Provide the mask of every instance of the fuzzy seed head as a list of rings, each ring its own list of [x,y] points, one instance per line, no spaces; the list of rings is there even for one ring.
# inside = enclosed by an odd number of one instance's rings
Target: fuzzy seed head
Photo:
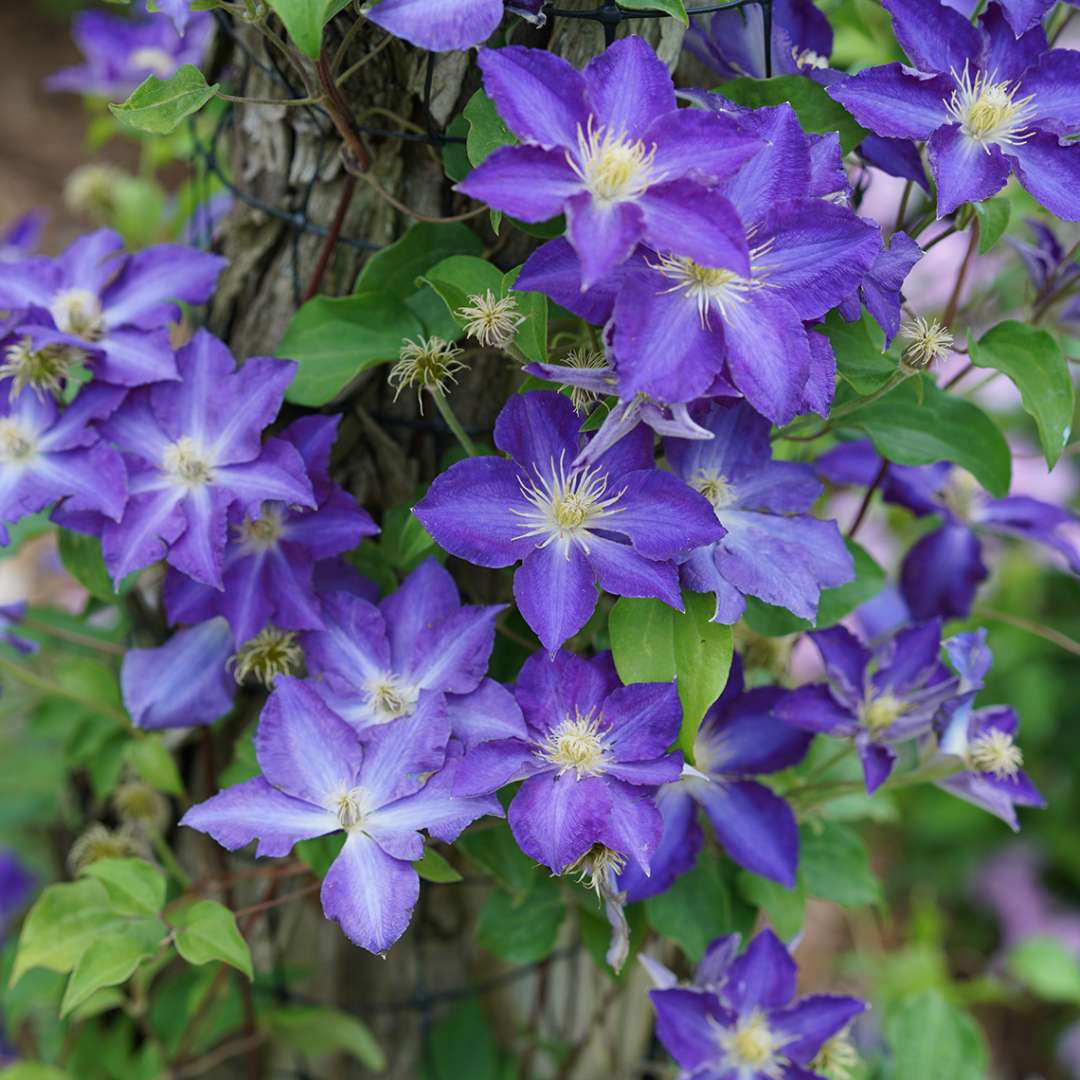
[[[116,206],[116,197],[119,186],[130,178],[124,170],[112,165],[101,163],[89,163],[76,168],[66,179],[63,192],[64,203],[71,211],[99,220],[106,220],[111,216]]]
[[[953,334],[936,318],[929,320],[921,316],[917,316],[901,325],[901,336],[909,340],[910,344],[903,351],[902,362],[907,368],[914,371],[925,370],[948,355],[953,343]]]
[[[126,825],[112,831],[101,823],[93,823],[75,841],[69,851],[67,859],[68,865],[73,875],[77,875],[86,867],[99,860],[113,858],[143,857],[147,854],[145,844],[131,827]]]
[[[831,1080],[851,1080],[859,1064],[859,1055],[847,1032],[840,1032],[825,1042],[810,1064],[811,1071],[821,1074]]]
[[[436,336],[428,338],[421,337],[415,341],[407,338],[402,344],[398,361],[394,364],[388,377],[388,382],[395,390],[395,401],[405,387],[415,387],[422,411],[422,390],[443,393],[447,383],[456,383],[456,375],[468,367],[458,359],[464,350]]]
[[[24,389],[30,387],[41,400],[51,393],[58,397],[63,390],[65,379],[70,371],[85,359],[86,353],[77,348],[61,344],[50,344],[34,350],[30,337],[24,337],[19,341],[9,346],[4,355],[4,362],[0,367],[0,378],[12,378],[10,400],[15,400]]]
[[[297,643],[297,632],[282,630],[269,624],[258,634],[243,644],[229,660],[236,682],[241,685],[250,678],[268,688],[272,687],[277,677],[283,675],[298,674],[302,668],[304,656],[302,648]]]
[[[455,311],[455,317],[465,323],[464,332],[485,347],[504,349],[513,342],[516,332],[525,320],[524,315],[520,314],[516,300],[513,296],[497,297],[489,288],[483,295],[475,294],[468,296],[468,304]]]

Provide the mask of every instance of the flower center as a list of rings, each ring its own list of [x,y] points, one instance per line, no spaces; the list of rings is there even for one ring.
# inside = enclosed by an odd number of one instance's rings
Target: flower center
[[[988,74],[980,72],[972,78],[967,62],[961,75],[952,72],[956,85],[949,100],[945,103],[947,111],[967,136],[978,143],[987,151],[991,144],[1019,145],[1027,141],[1034,132],[1024,130],[1035,113],[1032,95],[1016,99],[1018,85],[996,80],[996,72]]]
[[[530,509],[510,508],[511,512],[528,523],[529,528],[514,539],[522,539],[537,536],[546,536],[540,546],[545,547],[557,538],[563,545],[575,540],[587,554],[589,530],[605,519],[622,512],[615,505],[625,492],[625,488],[606,498],[608,475],[598,467],[566,470],[564,451],[557,465],[550,459],[550,477],[546,477],[534,466],[536,482],[519,477],[519,484],[523,495],[530,505]]]
[[[283,532],[283,522],[281,509],[266,506],[258,519],[244,518],[237,530],[242,544],[256,552],[265,552],[275,547]]]
[[[727,1057],[726,1064],[739,1068],[753,1069],[770,1078],[782,1076],[782,1065],[776,1056],[784,1041],[771,1031],[762,1012],[755,1010],[747,1016],[739,1018],[735,1030],[722,1032],[721,1045]]]
[[[145,46],[135,50],[130,54],[129,61],[132,67],[147,70],[163,78],[167,78],[173,74],[177,67],[175,59],[165,50],[159,47]]]
[[[368,696],[368,704],[376,715],[376,722],[382,724],[412,713],[416,707],[419,695],[419,688],[408,684],[398,676],[392,673],[386,673],[369,681],[365,688]]]
[[[714,470],[700,469],[691,481],[691,486],[705,497],[717,512],[732,505],[737,499],[737,494],[734,488],[725,477]]]
[[[367,792],[362,788],[354,788],[347,791],[340,792],[331,798],[331,811],[335,813],[342,829],[349,831],[361,827],[369,809]]]
[[[1014,778],[1024,763],[1022,752],[1010,734],[998,729],[992,729],[974,740],[969,747],[968,758],[973,768],[982,773],[989,773],[998,779]]]
[[[13,401],[28,385],[41,397],[50,392],[59,395],[68,372],[85,358],[85,354],[77,348],[59,344],[48,345],[35,350],[29,337],[25,337],[7,348],[4,362],[0,367],[0,378],[9,377],[13,379],[10,397]]]
[[[601,715],[594,709],[583,715],[575,709],[574,717],[568,716],[549,734],[539,748],[539,757],[558,767],[560,775],[572,769],[579,780],[587,776],[598,776],[604,771],[608,761],[608,750],[600,730]]]
[[[191,437],[183,436],[166,448],[162,460],[162,468],[176,483],[191,488],[200,487],[213,481],[213,473],[209,461],[202,455]]]
[[[729,269],[703,266],[688,258],[662,254],[657,264],[648,264],[674,283],[665,293],[681,291],[697,305],[702,328],[708,328],[709,316],[714,307],[718,310],[722,319],[727,320],[733,305],[745,303],[753,291],[767,286],[762,266],[757,261],[771,249],[773,241],[771,239],[751,250],[751,277],[744,277]]]
[[[595,199],[603,203],[616,203],[638,198],[656,179],[653,168],[656,146],[649,148],[640,140],[632,140],[623,132],[617,133],[601,125],[594,125],[594,117],[590,115],[586,130],[578,124],[578,161],[574,160],[568,152],[567,161]]]
[[[97,295],[89,290],[80,288],[71,288],[55,294],[49,309],[57,328],[63,333],[70,334],[88,341],[99,341],[104,335],[105,331],[100,300]]]
[[[873,734],[881,733],[890,727],[905,711],[905,704],[889,692],[885,692],[871,700],[864,710],[863,721],[866,728]]]
[[[31,435],[23,430],[16,419],[12,417],[0,418],[0,462],[12,464],[24,461],[33,455],[35,448],[35,442]]]
[[[810,49],[799,50],[796,45],[791,48],[791,55],[797,67],[801,69],[812,69],[823,70],[828,68],[828,59],[814,51]]]
[[[955,467],[949,473],[941,496],[947,508],[959,519],[966,522],[970,520],[983,494],[981,486],[968,471]]]

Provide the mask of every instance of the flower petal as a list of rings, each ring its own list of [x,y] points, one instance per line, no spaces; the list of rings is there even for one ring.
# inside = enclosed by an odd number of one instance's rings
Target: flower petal
[[[640,139],[657,118],[674,110],[677,103],[672,79],[667,67],[652,48],[640,36],[632,35],[615,42],[588,63],[583,73],[588,100],[597,121],[609,131],[618,134],[624,133],[631,139]]]
[[[553,653],[584,626],[595,609],[597,598],[592,568],[577,544],[554,542],[544,547],[535,548],[525,559],[514,578],[514,594],[520,613],[548,651]]]
[[[1009,163],[997,146],[985,147],[966,135],[958,124],[949,124],[940,128],[931,135],[927,145],[930,167],[938,187],[937,209],[938,217],[943,217],[965,202],[979,202],[993,195],[1005,185],[1009,175]]]
[[[523,852],[558,874],[575,862],[598,840],[605,827],[611,804],[605,781],[595,777],[577,778],[572,770],[559,775],[553,771],[529,778],[522,785],[508,809],[508,821],[515,839]]]
[[[945,104],[951,96],[954,86],[953,80],[944,76],[924,77],[905,69],[900,63],[895,63],[866,69],[828,88],[828,93],[855,117],[858,122],[880,136],[922,140],[948,121]]]
[[[582,191],[582,181],[568,164],[565,151],[526,145],[501,147],[489,155],[457,185],[456,190],[526,222],[535,223],[543,222],[563,212],[565,204],[574,197],[589,198],[578,194]]]

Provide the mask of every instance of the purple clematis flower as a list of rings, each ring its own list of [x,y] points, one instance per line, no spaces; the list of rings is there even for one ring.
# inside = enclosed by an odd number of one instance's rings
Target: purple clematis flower
[[[797,967],[789,952],[771,930],[759,933],[742,953],[729,964],[720,991],[676,988],[651,990],[649,994],[657,1013],[657,1036],[683,1069],[682,1080],[824,1080],[810,1065],[824,1043],[841,1031],[867,1007],[856,998],[833,995],[812,995],[795,1000]]]
[[[704,839],[696,820],[699,805],[704,810],[722,846],[738,865],[791,888],[795,883],[799,848],[797,823],[788,803],[752,777],[789,768],[803,759],[813,736],[776,718],[771,712],[785,694],[779,687],[766,687],[745,691],[741,663],[736,654],[725,691],[707,712],[694,744],[695,767],[678,780],[661,788],[657,799],[665,827],[652,861],[648,878],[631,864],[619,878],[630,902],[665,892],[678,876],[692,868]]]
[[[995,0],[1017,38],[1022,37],[1026,32],[1040,23],[1043,17],[1053,6],[1053,0]],[[961,13],[965,19],[971,19],[980,5],[970,0],[942,0],[945,5]]]
[[[709,501],[726,532],[721,540],[698,548],[680,563],[682,585],[691,591],[713,593],[718,601],[713,621],[734,624],[743,615],[746,594],[786,608],[802,618],[815,619],[822,588],[840,586],[854,579],[854,564],[835,522],[821,520],[808,513],[822,490],[810,465],[772,460],[769,423],[744,402],[693,405],[690,416],[714,437],[709,441],[664,440],[665,453],[672,470]]]
[[[419,717],[418,722],[442,722],[447,716],[447,695],[467,695],[481,687],[494,643],[495,619],[505,606],[463,606],[452,576],[435,559],[427,559],[412,572],[395,592],[376,605],[348,593],[332,593],[323,597],[323,629],[306,632],[301,638],[311,672],[324,678],[317,688],[323,699],[365,739],[370,730],[405,717]],[[456,708],[467,709],[468,701],[458,703]]]
[[[43,211],[33,210],[21,216],[0,233],[0,263],[21,261],[36,250],[45,222],[46,216]]]
[[[896,34],[914,68],[895,63],[867,69],[829,88],[829,93],[864,125],[880,135],[927,141],[930,168],[936,182],[938,217],[948,214],[964,203],[981,201],[995,194],[1014,173],[1023,187],[1049,211],[1067,220],[1080,220],[1075,192],[1080,180],[1080,146],[1062,144],[1059,139],[1080,129],[1080,97],[1074,92],[1080,78],[1080,52],[1049,48],[1040,26],[1017,38],[997,5],[990,4],[976,26],[937,0],[883,0],[893,19]]]
[[[225,615],[237,644],[251,639],[269,623],[284,630],[315,630],[324,628],[315,583],[315,567],[321,561],[354,549],[364,538],[380,531],[367,513],[329,475],[330,455],[341,417],[311,416],[296,421],[280,433],[280,439],[292,445],[300,455],[313,486],[317,507],[313,510],[295,509],[282,501],[265,503],[258,518],[246,517],[234,506],[230,527],[233,534],[225,554],[220,591],[171,569],[164,588],[164,606],[171,622],[193,623],[219,615]]]
[[[814,195],[814,150],[789,106],[741,112],[741,122],[766,144],[733,177],[716,187],[737,209],[750,250],[749,265],[737,269],[717,268],[680,255],[657,253],[641,246],[612,287],[607,283],[582,293],[582,269],[571,248],[554,240],[529,258],[516,287],[543,290],[581,316],[598,321],[613,317],[612,348],[622,399],[641,393],[663,403],[685,402],[735,386],[760,413],[776,423],[786,423],[801,411],[827,412],[835,386],[835,359],[826,339],[808,332],[804,323],[821,317],[858,287],[881,250],[880,229],[843,206]],[[727,115],[730,102],[706,93],[700,103]],[[567,296],[576,280],[579,301]]]
[[[944,764],[959,761],[965,768],[934,782],[938,787],[981,808],[1005,821],[1015,831],[1020,830],[1015,806],[1045,807],[1045,801],[1022,768],[1023,755],[1016,743],[1020,719],[1011,707],[997,706],[973,709],[974,700],[993,658],[985,643],[986,631],[958,635],[944,643],[950,660],[960,677],[962,688],[968,691],[944,710],[937,751],[932,761]]]
[[[422,828],[439,841],[452,842],[469,823],[484,815],[503,816],[496,798],[459,798],[449,793],[456,761],[445,760],[449,730],[445,719],[409,717],[375,732],[362,746],[351,728],[324,704],[311,686],[291,677],[280,678],[262,713],[254,744],[262,775],[227,789],[188,810],[180,823],[207,833],[229,850],[237,850],[258,837],[257,855],[284,856],[298,841],[345,830],[346,841],[323,881],[321,896],[325,915],[337,921],[351,941],[374,953],[383,953],[405,932],[419,893],[419,877],[411,864],[423,856]]]
[[[742,935],[736,932],[715,939],[709,943],[702,958],[695,968],[687,988],[705,992],[720,992],[732,965],[738,955]],[[643,952],[638,958],[656,989],[664,990],[674,988],[680,985],[677,975],[663,964]]]
[[[23,313],[24,326],[39,328],[34,344],[64,344],[91,354],[94,376],[101,381],[126,386],[136,386],[178,377],[166,324],[179,318],[175,300],[198,305],[209,299],[226,259],[177,244],[158,245],[124,256],[122,237],[112,230],[103,229],[81,237],[57,258],[36,257],[17,263],[0,263],[0,307]]]
[[[573,465],[581,447],[578,417],[566,396],[549,392],[533,392],[511,398],[495,422],[494,441],[512,460],[484,456],[459,462],[437,477],[413,511],[440,545],[453,554],[482,566],[503,567],[522,561],[514,580],[514,594],[522,615],[551,654],[584,626],[596,606],[595,580],[610,594],[657,598],[682,611],[673,557],[724,535],[707,501],[677,478],[654,467],[651,432],[639,427],[587,467]]]
[[[867,792],[872,793],[888,778],[898,757],[894,746],[929,733],[938,710],[965,689],[940,661],[941,622],[934,620],[900,630],[871,651],[843,626],[809,634],[824,661],[828,683],[803,686],[787,694],[775,707],[774,714],[787,723],[804,730],[853,739],[862,762]]]
[[[542,653],[533,654],[522,667],[514,693],[524,717],[515,736],[476,744],[460,761],[453,789],[456,794],[470,796],[491,793],[512,782],[524,780],[508,809],[508,822],[519,847],[559,875],[599,844],[635,862],[647,875],[652,853],[661,836],[662,822],[653,798],[657,786],[677,779],[682,769],[682,753],[666,753],[678,733],[681,711],[674,683],[620,684],[608,654],[590,660],[560,651],[552,661]]]
[[[732,117],[677,107],[673,82],[667,68],[643,39],[632,35],[613,44],[580,73],[564,60],[542,50],[513,47],[480,52],[485,87],[508,126],[525,144],[497,149],[458,185],[459,190],[527,222],[540,222],[566,212],[567,238],[580,258],[583,286],[601,281],[628,258],[641,240],[655,249],[742,274],[750,269],[743,226],[729,200],[709,186],[731,175],[763,145],[755,136],[743,133]]]
[[[0,943],[5,939],[8,921],[25,905],[34,890],[35,878],[12,851],[2,850],[0,854]]]
[[[136,727],[151,730],[211,724],[231,710],[237,684],[226,667],[234,646],[228,624],[223,618],[213,618],[177,632],[163,645],[155,648],[132,648],[124,655],[120,679],[124,704]]]
[[[544,26],[545,17],[542,11],[544,0],[434,0],[380,0],[363,12],[369,20],[395,36],[421,48],[436,51],[462,50],[482,43],[498,28],[505,10],[521,16],[537,26]]]
[[[39,647],[37,642],[22,637],[17,630],[25,615],[27,607],[26,601],[0,605],[0,643],[8,646],[16,651],[25,655],[35,653]]]
[[[1043,222],[1030,217],[1025,222],[1033,237],[1033,243],[1027,243],[1010,236],[1004,238],[1019,254],[1025,265],[1036,290],[1035,302],[1045,298],[1051,293],[1068,286],[1074,286],[1080,276],[1080,264],[1068,256],[1065,248],[1051,228]],[[1080,296],[1073,293],[1055,313],[1057,321],[1064,324],[1080,324]]]
[[[906,555],[901,569],[900,588],[905,601],[915,619],[965,617],[970,611],[979,584],[989,575],[982,558],[981,534],[1028,540],[1043,546],[1063,558],[1070,572],[1080,576],[1080,522],[1073,513],[1049,503],[1019,495],[990,500],[969,474],[944,462],[928,466],[887,466],[882,492],[885,501],[906,507],[919,517],[940,513],[944,522],[917,541]],[[882,463],[870,442],[861,440],[840,445],[817,460],[818,473],[834,484],[871,485]]]
[[[72,92],[114,98],[125,98],[150,75],[168,80],[183,64],[199,65],[207,51],[214,27],[213,18],[207,13],[191,14],[182,33],[167,19],[148,17],[136,19],[119,18],[97,11],[78,12],[73,21],[73,38],[84,58],[83,64],[56,72],[46,80],[48,90]]]
[[[277,438],[261,444],[260,433],[276,416],[296,364],[269,358],[251,358],[238,370],[226,346],[203,329],[175,356],[180,382],[164,382],[129,393],[122,407],[109,418],[105,431],[127,458],[130,496],[122,517],[103,526],[103,555],[114,580],[164,557],[170,565],[198,581],[221,589],[228,519],[234,507],[256,520],[268,501],[315,508],[316,501],[299,452],[289,443]]]
[[[34,393],[24,391],[11,399],[12,380],[0,380],[0,542],[7,544],[8,534],[3,522],[12,523],[61,499],[67,511],[93,511],[115,522],[121,518],[127,499],[127,475],[120,455],[101,440],[93,425],[117,410],[125,393],[120,389],[101,385],[84,388],[70,405],[62,408],[50,397],[40,398]]]

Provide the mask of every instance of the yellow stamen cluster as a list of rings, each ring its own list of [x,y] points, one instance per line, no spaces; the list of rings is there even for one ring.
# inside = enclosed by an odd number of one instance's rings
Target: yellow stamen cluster
[[[297,643],[297,634],[269,625],[242,645],[229,660],[236,683],[241,684],[251,678],[269,689],[279,675],[299,674],[304,658],[303,650]]]
[[[458,359],[464,350],[436,336],[428,338],[422,337],[415,341],[406,338],[401,347],[398,361],[393,365],[387,381],[395,391],[395,401],[405,387],[416,387],[422,413],[422,390],[443,393],[447,382],[456,383],[456,375],[468,367]]]
[[[26,460],[32,456],[36,448],[34,438],[21,427],[16,417],[5,417],[0,419],[0,463],[15,464]]]
[[[905,704],[890,693],[886,692],[872,699],[865,709],[863,715],[863,722],[866,728],[873,734],[881,733],[890,727],[905,711]]]
[[[149,71],[162,78],[169,78],[177,69],[177,62],[173,56],[163,48],[151,46],[144,46],[135,50],[130,54],[129,63],[132,67]]]
[[[595,891],[602,901],[611,890],[618,876],[622,873],[627,861],[624,855],[597,842],[583,855],[564,872],[568,874],[577,874],[578,882]]]
[[[97,220],[108,220],[116,209],[117,195],[121,186],[131,178],[125,171],[115,166],[103,163],[90,163],[76,168],[66,179],[63,192],[64,203],[70,210]]]
[[[656,146],[648,147],[640,140],[631,140],[625,132],[617,132],[595,123],[591,114],[585,130],[578,126],[578,154],[576,160],[568,151],[567,161],[590,193],[598,202],[611,204],[636,199],[658,180],[653,168]]]
[[[86,289],[72,288],[57,293],[53,298],[49,309],[58,330],[62,333],[69,334],[87,341],[96,342],[104,336],[105,329],[100,299],[96,294]]]
[[[720,1046],[726,1056],[725,1064],[740,1070],[751,1070],[772,1080],[780,1080],[784,1070],[784,1063],[779,1057],[779,1052],[786,1040],[772,1031],[769,1027],[765,1015],[758,1009],[739,1018],[733,1030],[721,1029],[719,1036]]]
[[[585,777],[601,775],[608,763],[608,751],[601,729],[601,716],[594,708],[583,715],[575,709],[574,716],[567,716],[548,735],[539,748],[539,757],[559,767],[559,776],[572,769],[579,780]]]
[[[283,518],[279,509],[272,507],[264,507],[262,514],[255,519],[245,517],[236,529],[241,543],[254,550],[265,551],[272,549],[277,543],[281,536],[283,528]]]
[[[961,74],[952,73],[956,86],[945,105],[947,111],[968,137],[977,143],[988,153],[991,145],[1020,146],[1032,137],[1033,131],[1027,130],[1027,125],[1036,112],[1032,95],[1016,99],[1018,84],[998,81],[996,72],[977,72],[973,79],[967,62]]]
[[[700,469],[691,480],[691,486],[705,497],[717,512],[733,504],[737,498],[737,494],[734,488],[726,478],[714,470]]]
[[[409,685],[398,676],[392,673],[385,673],[370,681],[365,688],[371,709],[376,713],[378,722],[384,723],[412,713],[417,705],[419,694],[418,688]]]
[[[979,772],[992,774],[997,780],[1015,777],[1022,767],[1023,755],[1020,747],[1016,745],[1012,735],[999,729],[991,729],[971,742],[968,752],[968,759],[972,767]]]
[[[917,316],[902,325],[900,335],[911,342],[903,351],[902,360],[903,365],[912,371],[925,370],[948,355],[953,343],[953,334],[936,318],[929,320],[921,316]]]
[[[167,447],[162,457],[162,469],[175,483],[193,489],[204,485],[212,481],[213,475],[210,463],[190,436],[183,436]]]
[[[455,317],[464,324],[465,333],[485,347],[504,349],[513,342],[516,332],[525,320],[525,316],[520,313],[516,299],[512,296],[498,297],[489,288],[483,295],[475,294],[468,296],[468,304],[455,311]]]
[[[341,792],[332,798],[331,810],[335,813],[342,828],[348,831],[361,827],[367,811],[367,794],[362,788],[355,788],[348,791]]]

